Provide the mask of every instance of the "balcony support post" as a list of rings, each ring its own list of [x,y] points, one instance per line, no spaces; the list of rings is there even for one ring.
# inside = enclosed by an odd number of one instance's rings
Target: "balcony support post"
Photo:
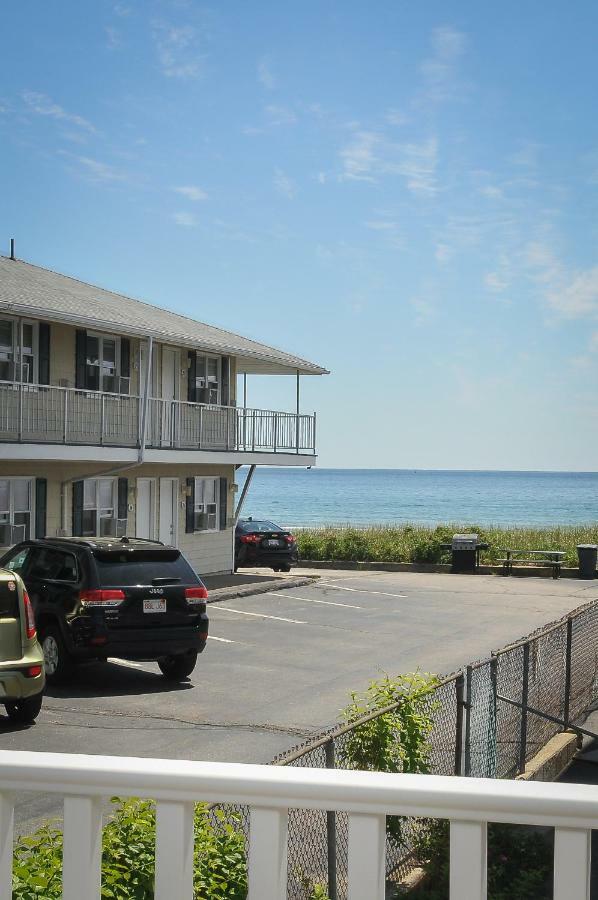
[[[299,447],[300,441],[300,373],[297,368],[296,373],[296,435],[295,433],[296,452],[297,454],[301,451]]]
[[[153,339],[150,335],[148,339],[147,356],[147,362],[146,366],[144,390],[142,401],[141,418],[141,430],[139,436],[139,462],[142,462],[144,455],[146,442],[148,411],[148,402],[151,380],[153,349]]]
[[[63,443],[66,444],[68,437],[68,402],[69,392],[67,388],[64,391],[63,418]]]

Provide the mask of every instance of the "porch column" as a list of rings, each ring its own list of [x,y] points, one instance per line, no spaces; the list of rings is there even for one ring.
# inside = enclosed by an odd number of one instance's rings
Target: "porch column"
[[[300,434],[300,373],[298,369],[296,371],[296,442],[296,453],[299,454]]]

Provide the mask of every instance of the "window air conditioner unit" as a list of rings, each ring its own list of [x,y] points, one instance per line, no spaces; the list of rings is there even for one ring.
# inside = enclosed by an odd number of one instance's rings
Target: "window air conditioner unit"
[[[0,546],[11,546],[26,538],[26,530],[25,525],[13,525],[9,523],[2,523],[0,526]]]

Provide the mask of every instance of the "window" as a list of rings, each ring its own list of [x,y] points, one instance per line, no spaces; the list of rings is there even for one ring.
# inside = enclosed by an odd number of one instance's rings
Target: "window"
[[[0,546],[14,543],[31,537],[33,493],[32,485],[33,479],[29,478],[10,478],[8,479],[0,479]]]
[[[105,335],[88,333],[86,339],[85,355],[86,381],[85,387],[90,390],[95,390],[113,393],[129,393],[129,377],[121,377],[122,361],[122,348],[120,338]]]
[[[14,381],[32,384],[37,383],[38,375],[38,322],[21,321],[20,326],[18,320],[2,316],[0,320],[0,381]]]
[[[52,548],[34,548],[31,555],[31,559],[28,569],[27,577],[56,581],[73,582],[78,581],[78,571],[75,557],[72,553]]]
[[[5,565],[5,568],[18,574],[23,573],[28,556],[30,555],[31,547],[25,547],[20,549],[17,553],[13,555]]]
[[[117,512],[118,505],[117,496],[117,479],[85,479],[83,485],[82,536],[89,537],[119,536],[125,532],[121,532]]]
[[[221,361],[219,357],[196,353],[196,360],[195,394],[196,402],[208,404],[217,404],[220,402],[221,384]]]
[[[219,526],[219,478],[195,478],[194,503],[194,531],[207,531],[218,530]]]

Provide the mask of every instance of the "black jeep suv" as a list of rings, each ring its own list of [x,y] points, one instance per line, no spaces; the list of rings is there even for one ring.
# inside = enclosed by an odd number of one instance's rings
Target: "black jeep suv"
[[[18,573],[24,581],[33,606],[43,652],[47,681],[56,683],[68,679],[75,663],[87,660],[104,660],[109,657],[157,661],[163,675],[172,680],[182,680],[190,675],[207,641],[208,619],[206,612],[207,590],[179,550],[157,542],[124,537],[120,539],[49,538],[20,542],[0,559],[0,566]]]

